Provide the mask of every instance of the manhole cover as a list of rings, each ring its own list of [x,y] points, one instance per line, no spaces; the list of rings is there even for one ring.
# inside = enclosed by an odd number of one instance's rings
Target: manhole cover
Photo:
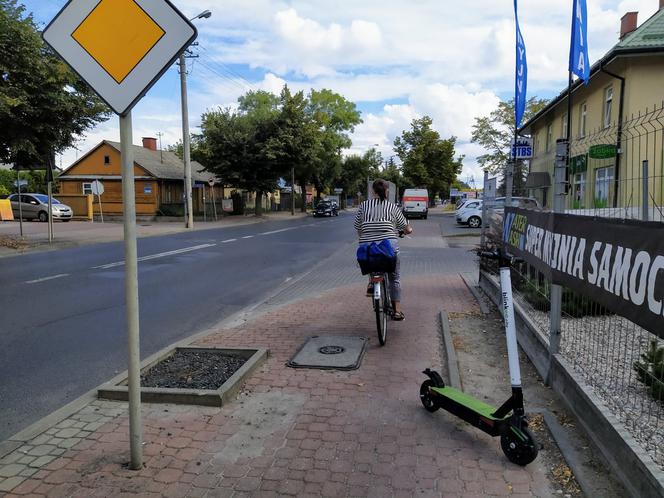
[[[343,353],[346,349],[344,347],[338,346],[326,346],[319,348],[319,352],[326,355],[332,355],[339,354]]]
[[[350,370],[359,368],[368,340],[367,338],[361,337],[327,336],[315,336],[307,339],[287,364],[291,367],[298,368],[308,368],[329,369]]]

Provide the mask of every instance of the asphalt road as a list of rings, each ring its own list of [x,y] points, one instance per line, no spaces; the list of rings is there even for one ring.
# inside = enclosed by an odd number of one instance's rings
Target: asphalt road
[[[117,242],[0,259],[0,442],[127,368],[127,358],[124,293],[123,243]],[[304,272],[355,238],[350,214],[344,213],[333,219],[305,218],[139,239],[139,278],[141,338],[141,354],[144,358],[174,342],[207,328],[238,311],[264,299],[290,279]]]

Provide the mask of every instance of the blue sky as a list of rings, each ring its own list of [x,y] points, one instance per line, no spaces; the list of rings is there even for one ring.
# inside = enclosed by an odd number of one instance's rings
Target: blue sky
[[[233,104],[247,90],[262,89],[277,92],[285,82],[294,89],[329,88],[356,102],[364,121],[354,132],[352,152],[361,153],[376,144],[386,158],[393,154],[392,141],[414,118],[428,114],[443,137],[458,136],[457,153],[465,155],[463,179],[482,178],[475,158],[483,151],[469,141],[474,118],[490,113],[499,100],[513,96],[514,52],[513,2],[506,0],[471,0],[461,3],[448,0],[421,0],[406,2],[394,0],[338,0],[334,3],[320,0],[174,0],[174,4],[191,18],[206,8],[214,12],[210,19],[196,21],[199,31],[197,58],[190,61],[189,78],[190,120],[194,129],[206,109]],[[528,96],[553,97],[565,86],[572,1],[520,0],[520,24],[528,52],[529,73]],[[181,139],[179,77],[175,68],[170,69],[134,110],[134,141],[163,132],[163,146]],[[590,58],[594,62],[617,42],[620,19],[626,11],[639,11],[639,23],[657,10],[659,0],[588,0]],[[118,140],[117,118],[112,118],[80,138],[77,150],[66,151],[61,158],[64,167],[103,138]],[[45,25],[66,2],[62,0],[24,0],[37,21]]]

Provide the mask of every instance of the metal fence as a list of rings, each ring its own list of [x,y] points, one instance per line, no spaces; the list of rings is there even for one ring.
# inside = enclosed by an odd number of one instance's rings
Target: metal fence
[[[580,294],[573,289],[563,288],[559,353],[644,448],[660,468],[664,470],[664,341],[651,333],[593,301],[592,296]],[[622,124],[595,131],[570,143],[571,167],[565,213],[583,216],[598,216],[616,219],[635,219],[664,222],[664,103],[625,119]],[[513,283],[516,300],[544,337],[549,338],[551,327],[551,284],[542,274],[525,264],[513,267]],[[502,212],[496,211],[488,214],[484,227],[487,244],[499,245],[502,233]],[[490,273],[497,271],[490,261],[480,261],[481,269]]]

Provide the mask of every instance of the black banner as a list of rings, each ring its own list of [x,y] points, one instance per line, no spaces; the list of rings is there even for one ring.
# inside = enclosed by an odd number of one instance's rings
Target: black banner
[[[528,262],[549,277],[553,283],[563,285],[586,296],[603,305],[612,312],[625,317],[652,333],[664,339],[664,223],[644,222],[629,220],[619,220],[542,212],[515,208],[506,208],[503,229],[503,241],[508,244],[510,252]]]

